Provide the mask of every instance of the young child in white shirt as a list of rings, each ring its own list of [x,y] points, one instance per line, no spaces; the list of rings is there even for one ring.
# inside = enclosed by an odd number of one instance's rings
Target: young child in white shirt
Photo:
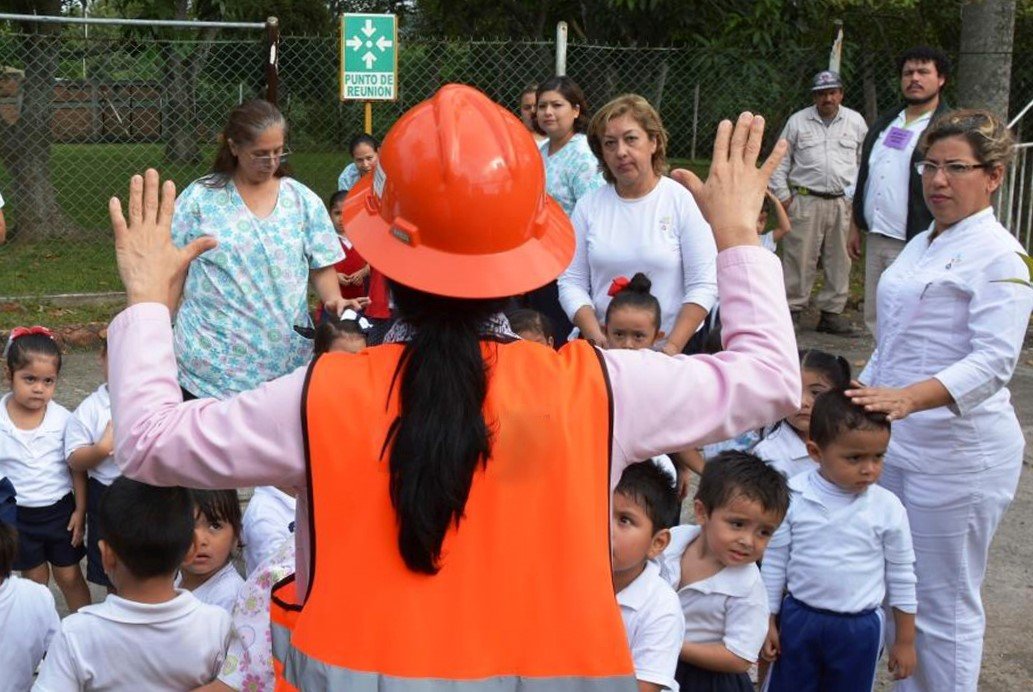
[[[661,575],[677,590],[686,624],[676,679],[683,690],[705,690],[717,692],[754,692],[747,671],[759,656],[768,629],[768,602],[757,563],[789,507],[789,495],[785,477],[751,454],[728,450],[705,465],[694,502],[697,526],[684,525],[673,528],[671,542],[660,558]]]
[[[12,574],[12,567],[18,551],[18,538],[14,526],[0,521],[0,643],[0,669],[3,679],[0,683],[0,690],[19,691],[30,689],[34,672],[60,626],[54,599],[47,587],[29,580],[20,578]]]
[[[296,504],[295,490],[289,488],[266,486],[256,487],[243,513],[242,526],[243,553],[246,577],[250,578],[256,568],[272,554],[284,540],[292,539],[292,529],[295,522]]]
[[[188,690],[211,682],[219,671],[230,634],[230,616],[222,609],[201,603],[189,592],[173,588],[175,572],[193,546],[193,505],[188,491],[179,487],[157,488],[121,476],[112,483],[100,507],[99,518],[104,535],[100,547],[104,568],[117,591],[100,604],[89,606],[66,618],[42,666],[34,691],[63,692],[70,690]]]
[[[769,679],[769,692],[835,690],[839,692],[871,692],[882,641],[882,605],[885,598],[892,610],[896,636],[889,651],[888,667],[897,680],[909,677],[915,666],[915,625],[916,595],[915,558],[906,511],[894,493],[877,485],[890,435],[890,424],[883,414],[868,413],[838,390],[822,394],[815,401],[807,447],[820,467],[790,480],[792,499],[788,515],[771,542],[762,569],[772,615],[763,657],[775,660]]]
[[[654,561],[670,543],[670,521],[678,509],[678,498],[667,474],[653,463],[644,462],[627,466],[614,492],[612,507],[612,562],[614,587],[629,641],[639,692],[658,692],[665,689],[677,692],[678,686],[674,680],[685,624],[678,598],[669,584],[660,577],[659,568]]]
[[[191,555],[182,565],[176,585],[189,591],[202,602],[223,608],[227,613],[231,613],[239,591],[244,582],[233,563],[234,553],[240,542],[242,515],[236,490],[190,490],[194,506],[194,545]]]
[[[778,244],[791,230],[791,222],[785,209],[774,194],[768,189],[765,196],[765,200],[757,221],[757,232],[760,237],[761,245],[775,253]],[[774,213],[777,222],[775,228],[769,231],[766,230],[770,213]]]
[[[107,352],[106,335],[102,332],[100,359],[106,382],[84,399],[71,415],[65,428],[64,451],[69,467],[75,472],[84,472],[88,475],[87,488],[86,541],[87,568],[86,577],[89,582],[105,587],[110,593],[113,588],[103,570],[99,548],[99,541],[102,537],[97,519],[100,503],[110,484],[121,474],[114,460],[110,397],[107,384]]]
[[[797,412],[776,424],[754,447],[752,452],[789,478],[817,467],[807,448],[811,414],[816,397],[830,390],[847,388],[851,380],[851,368],[845,358],[816,349],[805,349],[800,351],[802,391],[801,406]]]

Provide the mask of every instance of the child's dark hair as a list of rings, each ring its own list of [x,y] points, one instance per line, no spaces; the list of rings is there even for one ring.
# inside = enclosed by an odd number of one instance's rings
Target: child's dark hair
[[[179,568],[194,541],[194,517],[193,502],[187,489],[176,487],[155,487],[124,477],[119,477],[111,485],[100,503],[99,516],[100,531],[105,541],[130,573],[140,579],[170,576]]]
[[[56,342],[50,335],[32,333],[20,336],[9,342],[6,351],[6,363],[10,374],[28,366],[34,356],[46,356],[55,358],[57,371],[60,372],[62,361],[61,351]]]
[[[349,194],[349,190],[338,190],[329,197],[327,201],[327,208],[330,209],[339,202],[343,203],[343,202]]]
[[[656,297],[651,294],[651,280],[643,273],[639,272],[635,274],[625,286],[615,293],[607,308],[605,319],[608,323],[612,311],[620,308],[629,307],[651,311],[654,316],[654,327],[659,330],[661,322],[661,310],[659,302]]]
[[[213,523],[218,522],[229,524],[233,529],[238,541],[242,533],[242,514],[238,495],[236,490],[206,490],[190,489],[189,492],[195,511],[200,513],[206,520]]]
[[[5,581],[9,578],[12,572],[15,559],[18,553],[18,547],[19,545],[17,532],[14,526],[4,522],[0,522],[0,582]]]
[[[547,340],[554,338],[553,328],[550,319],[538,311],[528,308],[520,308],[505,313],[511,328],[514,333],[529,332],[540,334]]]
[[[325,314],[314,330],[314,355],[321,355],[328,352],[337,338],[341,336],[352,336],[366,338],[366,333],[358,321],[351,319],[341,319],[332,315]]]
[[[818,447],[822,448],[835,441],[838,436],[847,431],[860,430],[890,430],[891,425],[885,414],[867,411],[863,406],[856,404],[839,388],[821,394],[816,398],[812,409],[809,436]]]
[[[369,145],[374,151],[378,151],[380,146],[377,140],[369,134],[362,133],[351,138],[348,149],[349,153],[354,156],[355,149],[364,144]]]
[[[728,450],[708,459],[701,477],[695,499],[700,501],[708,515],[716,509],[727,505],[734,499],[740,496],[759,503],[764,511],[776,513],[782,519],[789,508],[789,494],[786,477],[754,455],[743,451]]]
[[[850,386],[851,378],[851,368],[849,363],[844,357],[833,355],[817,349],[800,349],[799,354],[801,370],[809,370],[818,374],[829,382],[832,389],[845,389]]]
[[[651,460],[645,462],[630,464],[623,472],[615,492],[633,501],[644,509],[652,524],[652,534],[662,529],[670,528],[679,522],[680,507],[676,490],[674,484],[675,480],[664,470]]]

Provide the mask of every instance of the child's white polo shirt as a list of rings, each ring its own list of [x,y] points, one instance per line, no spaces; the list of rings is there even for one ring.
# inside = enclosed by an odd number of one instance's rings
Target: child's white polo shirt
[[[10,692],[28,690],[32,684],[33,673],[60,627],[59,619],[54,599],[48,588],[35,582],[12,575],[0,585],[0,661],[0,690]]]
[[[260,486],[255,488],[253,495],[249,501],[242,520],[242,541],[246,575],[250,576],[255,569],[276,550],[283,541],[291,536],[290,524],[295,521],[296,499],[290,495],[272,486]]]
[[[244,584],[244,580],[237,571],[231,559],[228,563],[205,582],[192,591],[193,596],[204,603],[220,607],[228,613],[232,614],[239,591]],[[181,581],[181,573],[177,578],[175,584],[179,588]]]
[[[0,398],[0,476],[6,476],[15,488],[17,505],[23,507],[44,507],[54,504],[72,491],[71,475],[64,456],[64,431],[70,414],[67,409],[53,401],[48,402],[42,423],[33,430],[21,430],[14,425],[7,411],[7,401],[13,396],[9,393]]]
[[[659,566],[648,560],[643,572],[629,585],[616,594],[634,663],[636,679],[659,685],[674,692],[678,692],[679,687],[674,678],[684,634],[685,623],[678,597],[668,583],[661,578]]]
[[[808,452],[805,443],[788,423],[783,422],[778,425],[754,447],[753,453],[787,477],[791,478],[801,473],[817,468],[817,463],[813,461]]]
[[[175,598],[160,604],[145,604],[110,595],[102,603],[84,607],[64,620],[59,633],[45,660],[33,690],[47,692],[62,692],[79,689],[130,690],[189,690],[214,680],[221,666],[230,633],[230,615],[220,608],[203,604],[188,592],[180,590]]]
[[[65,432],[65,455],[66,459],[77,449],[96,444],[102,438],[111,419],[110,396],[106,382],[83,400],[70,417]],[[114,460],[113,454],[109,456],[87,472],[89,476],[105,485],[110,485],[120,475],[120,471]]]
[[[660,574],[677,592],[685,622],[684,640],[693,643],[721,643],[731,652],[746,661],[756,662],[767,634],[769,617],[767,597],[759,569],[753,564],[726,567],[707,579],[677,588],[681,578],[680,562],[685,549],[701,534],[700,526],[682,525],[672,529],[672,541],[660,558]]]

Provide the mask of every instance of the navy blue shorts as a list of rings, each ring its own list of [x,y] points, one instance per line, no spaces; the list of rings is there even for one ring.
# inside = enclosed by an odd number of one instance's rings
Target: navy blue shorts
[[[86,530],[86,546],[87,566],[86,577],[89,582],[108,588],[114,588],[104,571],[98,541],[104,537],[100,529],[99,514],[100,503],[109,487],[91,477],[88,482]]]
[[[16,491],[8,478],[0,478],[0,522],[15,526],[17,525]]]
[[[754,687],[746,673],[740,673],[718,672],[704,669],[679,659],[674,677],[683,692],[754,692]]]
[[[19,536],[19,553],[14,565],[14,570],[23,571],[48,563],[58,567],[64,567],[78,564],[86,552],[84,546],[74,547],[70,544],[72,535],[67,529],[70,518],[75,508],[74,496],[70,493],[52,505],[41,507],[18,507],[16,525]]]

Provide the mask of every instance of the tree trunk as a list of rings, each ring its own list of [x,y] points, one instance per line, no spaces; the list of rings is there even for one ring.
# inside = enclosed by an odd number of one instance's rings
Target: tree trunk
[[[202,159],[200,123],[197,114],[196,95],[198,78],[207,61],[217,29],[204,29],[199,33],[197,42],[185,56],[177,50],[177,43],[171,40],[162,41],[158,47],[163,60],[165,96],[162,100],[162,111],[163,133],[166,143],[164,157],[165,163],[180,163],[193,164]],[[175,0],[175,19],[187,20],[189,9],[187,0]]]
[[[991,109],[1007,120],[1008,112],[1016,0],[966,0],[962,9],[960,56],[958,75],[958,97],[961,106]]]
[[[879,113],[877,91],[873,68],[871,51],[862,46],[861,54],[862,66],[862,85],[864,109],[863,115],[869,125],[877,119]]]

